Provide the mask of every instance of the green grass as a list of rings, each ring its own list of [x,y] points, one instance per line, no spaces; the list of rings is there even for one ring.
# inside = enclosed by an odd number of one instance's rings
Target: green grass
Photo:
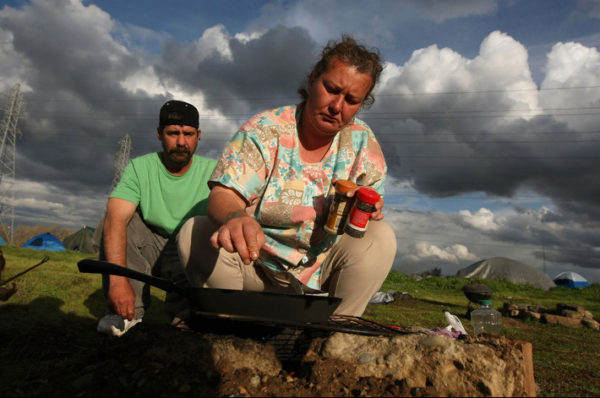
[[[99,275],[78,273],[76,262],[92,256],[74,252],[53,253],[2,246],[7,264],[1,279],[6,279],[37,263],[46,255],[50,257],[49,261],[16,280],[18,291],[7,303],[0,303],[0,338],[3,344],[0,354],[0,396],[60,395],[68,390],[52,390],[53,380],[64,380],[57,375],[79,374],[74,383],[85,383],[85,374],[81,377],[82,370],[90,367],[87,347],[107,344],[95,331],[96,320],[105,313],[105,304]],[[600,332],[585,328],[572,329],[562,326],[505,319],[503,332],[507,337],[532,342],[533,348],[535,377],[540,396],[600,396]],[[414,299],[396,301],[386,305],[370,305],[364,316],[382,323],[407,327],[416,326],[428,328],[445,327],[446,323],[442,310],[446,309],[460,317],[468,332],[472,326],[465,316],[469,303],[460,289],[470,280],[462,278],[428,277],[418,281],[393,271],[382,287],[383,291],[392,290],[409,293]],[[528,286],[511,284],[503,279],[478,281],[490,286],[494,292],[492,299],[494,307],[499,308],[503,302],[525,303],[553,308],[559,303],[581,304],[596,316],[600,315],[600,285],[595,284],[588,288],[578,289],[554,288],[547,292]],[[165,294],[160,289],[152,289],[152,304],[144,319],[144,327],[159,329],[168,323],[162,304]],[[120,340],[118,349],[125,351],[132,349],[129,344],[136,339],[133,334],[130,340]],[[118,362],[106,355],[105,361],[115,361],[109,368],[118,368]],[[61,352],[70,354],[68,361],[61,358]]]
[[[101,276],[96,274],[79,273],[77,266],[78,261],[85,258],[93,258],[93,255],[71,251],[59,252],[49,252],[6,246],[1,246],[7,263],[1,279],[5,280],[40,262],[46,256],[50,257],[47,262],[28,272],[14,281],[17,285],[17,291],[8,302],[14,305],[28,305],[39,299],[47,300],[51,299],[58,304],[58,309],[63,313],[83,317],[96,318],[105,313],[106,307],[101,285]],[[161,311],[162,306],[159,302],[164,300],[165,292],[159,289],[153,289],[151,306],[144,319],[162,321],[167,319],[166,315]],[[39,319],[45,319],[54,314],[45,310],[44,306],[31,305],[32,315]]]
[[[528,285],[517,285],[505,280],[478,280],[477,282],[489,286],[494,293],[492,299],[494,306],[499,306],[504,302],[539,305],[548,308],[553,308],[557,304],[566,302],[581,305],[596,314],[600,314],[600,284],[594,284],[588,288],[576,289],[570,289],[562,287],[551,288],[548,292]],[[467,307],[468,301],[461,291],[463,286],[472,282],[470,279],[453,277],[447,278],[430,276],[418,281],[409,276],[392,271],[382,286],[382,291],[391,290],[404,291],[423,299],[463,306]]]

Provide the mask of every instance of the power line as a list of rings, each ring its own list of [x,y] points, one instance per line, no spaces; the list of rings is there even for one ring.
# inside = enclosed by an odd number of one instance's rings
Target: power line
[[[492,145],[538,144],[572,144],[577,145],[591,143],[600,143],[600,139],[563,139],[515,140],[511,141],[506,139],[502,140],[497,139],[493,140],[464,140],[460,141],[454,140],[448,140],[430,139],[431,137],[425,137],[421,141],[413,140],[394,139],[382,133],[384,139],[377,139],[380,144],[387,144],[432,145],[438,144],[459,145],[465,144]],[[69,137],[80,138],[86,140],[110,140],[112,136],[90,135],[86,135],[86,133],[77,133],[59,132],[52,134],[51,138]],[[221,142],[228,141],[235,132],[211,132],[211,135],[223,135],[223,138],[217,137],[203,137],[202,142]],[[45,133],[52,131],[65,131],[62,129],[44,129]],[[140,135],[145,133],[138,132]],[[231,134],[226,137],[225,134]]]
[[[559,144],[575,144],[596,142],[600,143],[600,139],[596,140],[592,139],[584,140],[518,140],[511,141],[505,140],[494,140],[490,141],[480,140],[466,140],[462,141],[450,140],[437,140],[417,141],[381,139],[377,141],[381,144],[389,143],[396,144],[402,143],[403,144],[418,144],[420,145],[427,144],[489,144],[500,145],[505,144],[509,145],[518,144],[550,144],[554,143]]]
[[[435,114],[442,113],[440,114],[457,113],[493,113],[516,112],[530,112],[553,111],[582,110],[596,110],[600,109],[600,106],[579,106],[577,107],[569,107],[547,108],[521,109],[516,109],[512,108],[508,109],[481,109],[465,110],[455,109],[439,111],[423,111],[415,110],[417,111],[387,112],[366,112],[367,115],[371,115],[392,114],[390,115],[403,114]]]
[[[401,160],[412,159],[461,159],[477,161],[499,159],[572,159],[580,161],[598,159],[598,155],[557,155],[529,154],[525,155],[517,154],[479,154],[467,153],[463,154],[431,153],[424,152],[420,153],[415,153],[411,151],[410,153],[400,154],[394,154],[386,153],[386,160],[397,159]],[[587,139],[571,140],[519,140],[511,141],[501,140],[484,141],[480,140],[448,141],[433,140],[415,141],[387,139],[382,139],[378,142],[382,145],[385,153],[386,144],[420,145],[426,149],[432,145],[440,144],[449,145],[453,145],[476,144],[478,148],[491,145],[498,146],[508,145],[511,146],[523,144],[534,145],[551,145],[555,144],[563,146],[566,144],[575,145],[582,145],[599,142],[600,140]],[[96,143],[94,147],[112,145],[110,136],[87,135],[71,133],[56,133],[49,137],[40,137],[38,138],[57,139],[68,137],[79,138],[86,141],[91,140],[96,140],[105,141],[100,144]],[[228,142],[235,132],[228,132],[229,136],[217,137],[207,137],[203,138],[203,143],[217,143],[224,144]]]
[[[372,116],[368,114],[363,115],[359,115],[361,120],[371,123],[374,121],[427,120],[441,120],[488,119],[501,119],[523,117],[515,111],[507,111],[497,114],[485,114],[475,111],[467,111],[473,114],[459,114],[455,112],[446,112],[445,114],[431,115],[415,113],[399,114],[395,116],[391,113],[385,113],[392,115],[388,117]],[[117,121],[121,122],[128,121],[142,121],[155,120],[155,117],[143,117],[132,114],[110,115],[105,116],[93,114],[67,114],[63,115],[55,113],[31,112],[36,119],[43,118],[49,119],[70,120],[107,121]],[[255,114],[250,113],[245,114],[224,114],[224,116],[200,116],[200,123],[208,121],[234,121],[240,124],[246,121]],[[600,117],[600,111],[597,112],[539,113],[532,116],[538,117],[581,117],[585,116],[590,117]]]
[[[595,89],[599,89],[600,85],[590,85],[586,86],[560,87],[548,87],[538,88],[538,87],[518,89],[500,89],[478,90],[450,91],[417,92],[405,93],[374,93],[375,98],[382,97],[406,97],[417,96],[440,95],[492,94],[497,93],[530,92],[557,91]],[[298,95],[293,95],[285,96],[246,97],[219,97],[213,96],[208,99],[197,100],[196,102],[205,103],[224,101],[239,101],[243,102],[254,101],[298,100]],[[96,100],[87,100],[86,103],[109,103],[120,102],[143,103],[161,103],[165,100],[149,99],[101,99]],[[82,102],[78,99],[60,99],[52,97],[50,98],[36,98],[28,99],[28,103],[37,102]]]
[[[412,118],[422,118],[426,119],[437,118],[445,118],[452,119],[476,116],[483,118],[493,118],[514,116],[535,113],[531,116],[568,116],[575,115],[592,116],[600,114],[600,107],[560,107],[558,108],[514,109],[478,110],[479,109],[465,110],[450,109],[426,111],[422,110],[390,112],[366,112],[358,114],[359,118],[365,120],[390,120]],[[30,112],[34,113],[37,118],[44,116],[65,119],[82,119],[105,120],[123,119],[144,120],[155,120],[155,117],[140,116],[134,113],[111,113],[110,115],[102,116],[103,112],[87,112],[89,113],[78,112],[76,115],[69,111],[59,112],[61,111],[49,111],[31,109]],[[200,119],[205,120],[236,120],[247,119],[255,114],[251,112],[244,113],[222,113],[218,115],[210,116],[200,114]]]
[[[375,92],[375,97],[415,96],[430,95],[444,95],[481,94],[496,93],[519,92],[545,91],[566,90],[595,89],[600,88],[600,85],[590,85],[588,86],[558,87],[533,88],[513,89],[496,89],[482,90],[460,91],[445,91],[425,92],[403,93],[395,93],[385,94]]]
[[[386,159],[457,159],[470,160],[480,162],[483,160],[502,159],[521,159],[525,160],[536,159],[546,159],[593,160],[600,159],[600,155],[590,156],[581,156],[575,155],[571,156],[555,155],[479,155],[470,154],[458,155],[431,154],[395,154],[391,155],[386,155]]]
[[[517,135],[521,137],[528,138],[532,136],[546,136],[567,135],[571,136],[578,135],[600,135],[600,130],[594,130],[585,131],[577,130],[549,131],[526,131],[514,129],[509,131],[475,130],[469,130],[463,129],[451,130],[446,128],[442,131],[404,131],[399,128],[394,129],[387,126],[381,128],[373,128],[374,134],[379,138],[393,135],[396,137],[403,138],[413,136],[424,139],[447,136],[457,137],[466,136],[475,136],[485,138],[501,139],[506,136]],[[80,127],[74,128],[58,126],[52,127],[45,127],[38,129],[44,132],[80,132],[86,135],[86,129],[92,129],[89,127]],[[239,126],[228,130],[215,130],[204,128],[203,134],[233,134],[239,130]],[[156,133],[154,129],[145,128],[133,132],[140,134],[151,134]],[[119,130],[113,129],[106,132],[117,134]],[[35,125],[29,128],[35,130]],[[96,131],[101,129],[94,127]]]

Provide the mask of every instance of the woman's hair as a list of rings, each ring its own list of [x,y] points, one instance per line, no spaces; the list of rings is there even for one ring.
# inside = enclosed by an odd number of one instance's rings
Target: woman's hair
[[[341,41],[329,41],[322,51],[321,58],[313,67],[305,82],[298,92],[302,97],[305,102],[308,97],[307,85],[310,80],[311,74],[314,80],[325,72],[334,58],[339,60],[348,65],[355,67],[358,72],[368,74],[372,80],[371,86],[363,102],[363,106],[371,106],[374,102],[374,98],[371,93],[377,82],[383,69],[382,60],[377,49],[369,50],[365,47],[357,43],[354,38],[348,35],[343,35]]]

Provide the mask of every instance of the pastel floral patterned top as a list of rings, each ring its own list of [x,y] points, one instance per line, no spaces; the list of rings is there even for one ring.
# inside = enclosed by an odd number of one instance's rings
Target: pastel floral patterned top
[[[287,270],[306,286],[318,290],[321,285],[320,277],[322,265],[330,249],[340,237],[328,234],[323,228],[328,214],[328,198],[333,197],[335,190],[333,183],[339,179],[348,179],[362,186],[370,186],[383,196],[384,185],[387,168],[381,148],[370,128],[357,118],[337,134],[329,150],[320,162],[311,164],[301,161],[299,153],[299,141],[297,127],[303,104],[286,106],[262,112],[249,119],[234,136],[223,153],[209,181],[210,186],[218,183],[235,190],[249,202],[249,209],[263,228],[266,238],[266,244],[261,251],[261,258],[267,267],[278,271]]]

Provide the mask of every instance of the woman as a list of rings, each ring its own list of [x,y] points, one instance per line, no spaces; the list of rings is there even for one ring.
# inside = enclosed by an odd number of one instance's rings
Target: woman
[[[378,290],[390,269],[395,255],[396,243],[394,232],[382,219],[383,198],[378,202],[367,232],[362,239],[328,234],[323,229],[328,209],[326,200],[333,195],[335,180],[349,179],[361,186],[370,186],[382,195],[387,170],[381,149],[373,133],[365,123],[354,117],[363,105],[373,103],[371,93],[382,70],[380,57],[357,43],[346,35],[339,43],[331,43],[323,50],[322,57],[310,73],[306,89],[299,90],[304,100],[301,104],[282,107],[257,114],[244,124],[230,142],[211,177],[208,213],[210,219],[199,217],[186,222],[178,237],[179,254],[192,285],[227,289],[285,292],[308,292],[324,291],[343,299],[336,313],[361,316],[372,294]],[[219,252],[209,249],[209,243]]]

